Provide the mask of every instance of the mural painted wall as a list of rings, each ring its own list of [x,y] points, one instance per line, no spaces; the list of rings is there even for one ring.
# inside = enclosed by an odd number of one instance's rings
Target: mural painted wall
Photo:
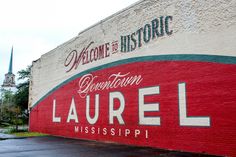
[[[208,0],[203,2],[190,1],[168,1],[146,0],[137,3],[107,18],[82,32],[78,36],[52,50],[33,63],[29,102],[30,116],[30,130],[66,137],[103,141],[109,141],[127,144],[210,154],[236,156],[236,129],[234,113],[236,112],[236,43],[236,21],[235,17],[236,11],[235,2],[231,1],[223,3]]]

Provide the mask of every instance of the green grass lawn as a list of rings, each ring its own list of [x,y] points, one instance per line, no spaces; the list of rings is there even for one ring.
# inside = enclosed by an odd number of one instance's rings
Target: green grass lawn
[[[36,132],[30,132],[28,131],[28,127],[20,126],[19,127],[17,131],[15,128],[15,126],[11,125],[13,126],[7,126],[1,127],[0,125],[1,131],[2,133],[14,135],[18,137],[30,137],[43,136],[47,136],[47,134],[40,133]]]
[[[36,132],[14,132],[10,134],[17,136],[18,137],[32,137],[41,136],[45,136],[48,134],[44,134]]]

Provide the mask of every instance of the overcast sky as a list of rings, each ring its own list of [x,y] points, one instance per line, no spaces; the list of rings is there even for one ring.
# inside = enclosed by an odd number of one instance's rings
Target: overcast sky
[[[17,76],[17,71],[24,69],[43,54],[51,50],[77,35],[81,31],[107,17],[129,6],[138,1],[139,0],[61,0],[0,0],[0,61],[1,65],[0,70],[0,85],[2,85],[4,77],[4,74],[8,72],[9,61],[10,57],[11,47],[13,46],[14,50],[13,65],[13,73]]]

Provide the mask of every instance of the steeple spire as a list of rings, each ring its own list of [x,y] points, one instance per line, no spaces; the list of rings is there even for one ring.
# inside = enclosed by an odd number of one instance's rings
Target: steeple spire
[[[12,67],[13,55],[13,47],[12,45],[11,54],[9,66],[8,73],[10,73],[11,75],[12,71]]]
[[[12,66],[13,62],[13,47],[12,45],[10,60],[9,66],[8,73],[5,74],[5,77],[2,87],[8,90],[12,90],[15,89],[16,85],[15,84],[15,75],[13,73],[13,69],[12,71],[13,64]]]

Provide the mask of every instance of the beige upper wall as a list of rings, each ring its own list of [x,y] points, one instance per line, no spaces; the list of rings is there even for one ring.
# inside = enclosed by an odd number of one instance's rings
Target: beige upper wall
[[[88,69],[101,65],[123,59],[141,56],[168,54],[204,54],[213,55],[236,56],[236,0],[143,0],[109,17],[90,27],[71,40],[66,42],[49,52],[41,56],[37,61],[33,62],[29,101],[29,108],[33,105],[52,89],[59,84],[76,74]],[[97,46],[108,42],[112,42],[118,40],[120,43],[120,36],[128,35],[142,27],[146,24],[151,22],[154,18],[158,18],[161,16],[172,16],[173,19],[169,26],[173,31],[172,35],[168,36],[169,35],[152,40],[148,43],[130,53],[123,53],[119,52],[114,54],[107,58],[98,61],[83,65],[78,65],[80,67],[67,73],[64,64],[65,59],[70,52],[75,49],[79,52],[92,41],[94,41],[93,46]]]

